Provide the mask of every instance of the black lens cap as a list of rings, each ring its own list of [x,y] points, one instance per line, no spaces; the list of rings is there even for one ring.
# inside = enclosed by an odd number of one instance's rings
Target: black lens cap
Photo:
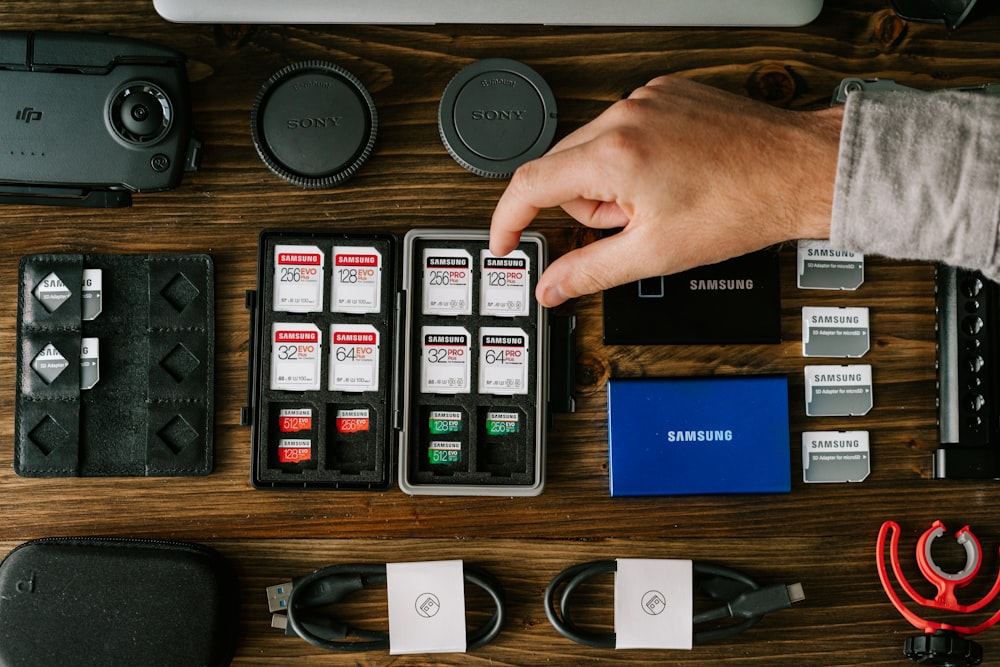
[[[377,130],[377,115],[371,95],[357,78],[338,65],[323,61],[304,61],[287,66],[276,73],[262,86],[253,105],[251,124],[254,145],[261,158],[272,171],[288,181],[306,188],[322,188],[339,184],[354,174],[369,156],[375,141]]]
[[[478,61],[461,70],[446,87],[439,108],[439,130],[443,143],[453,158],[466,169],[476,174],[492,178],[506,178],[513,174],[517,167],[544,154],[551,144],[556,129],[557,113],[555,97],[545,80],[532,68],[515,60],[497,58]]]

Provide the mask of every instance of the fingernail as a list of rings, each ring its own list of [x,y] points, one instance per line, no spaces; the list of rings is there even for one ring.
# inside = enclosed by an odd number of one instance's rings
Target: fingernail
[[[542,288],[538,299],[541,304],[546,307],[552,307],[560,304],[567,300],[567,299],[558,285],[547,285]]]

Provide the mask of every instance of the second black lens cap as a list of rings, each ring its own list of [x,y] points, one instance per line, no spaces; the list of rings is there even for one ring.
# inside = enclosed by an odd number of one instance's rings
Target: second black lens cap
[[[453,158],[466,169],[479,175],[494,178],[507,178],[522,164],[543,155],[552,143],[558,117],[554,95],[545,80],[532,68],[515,60],[497,58],[478,61],[461,70],[446,87],[439,108],[438,124],[442,141]]]

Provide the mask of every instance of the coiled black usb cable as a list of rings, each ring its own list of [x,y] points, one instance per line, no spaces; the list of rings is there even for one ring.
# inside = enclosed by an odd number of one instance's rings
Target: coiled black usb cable
[[[272,626],[284,630],[286,634],[298,636],[314,646],[327,650],[345,652],[385,650],[389,649],[389,633],[353,627],[318,609],[341,601],[351,594],[373,585],[387,583],[386,564],[341,564],[326,567],[283,584],[272,586],[267,589],[269,609],[272,613]],[[495,607],[494,612],[484,625],[467,633],[467,650],[476,649],[492,641],[499,633],[503,624],[505,612],[504,592],[498,581],[486,570],[463,563],[464,580],[482,589],[491,597]]]
[[[727,567],[701,562],[693,562],[694,592],[723,603],[693,616],[694,627],[693,642],[699,644],[728,638],[748,629],[760,621],[766,613],[789,607],[793,603],[804,599],[801,584],[761,586],[747,575]],[[617,560],[602,560],[572,566],[559,573],[547,586],[544,598],[545,612],[550,622],[561,634],[577,643],[597,648],[616,648],[616,634],[594,632],[583,629],[572,620],[571,604],[574,594],[582,584],[597,576],[617,571]],[[699,630],[696,626],[731,618],[744,620],[721,627]],[[562,591],[557,599],[557,592],[561,587]]]

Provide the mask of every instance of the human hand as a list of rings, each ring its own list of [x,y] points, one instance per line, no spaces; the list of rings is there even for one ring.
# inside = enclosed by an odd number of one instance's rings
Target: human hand
[[[541,304],[551,308],[569,299],[647,277],[665,275],[739,256],[779,242],[799,238],[827,238],[829,230],[842,117],[842,106],[808,113],[785,110],[669,75],[652,80],[555,145],[545,156],[519,167],[498,202],[491,223],[490,250],[502,256],[516,247],[521,233],[543,208],[559,206],[582,224],[599,229],[621,228],[620,232],[574,250],[551,263],[537,283],[536,296]]]

